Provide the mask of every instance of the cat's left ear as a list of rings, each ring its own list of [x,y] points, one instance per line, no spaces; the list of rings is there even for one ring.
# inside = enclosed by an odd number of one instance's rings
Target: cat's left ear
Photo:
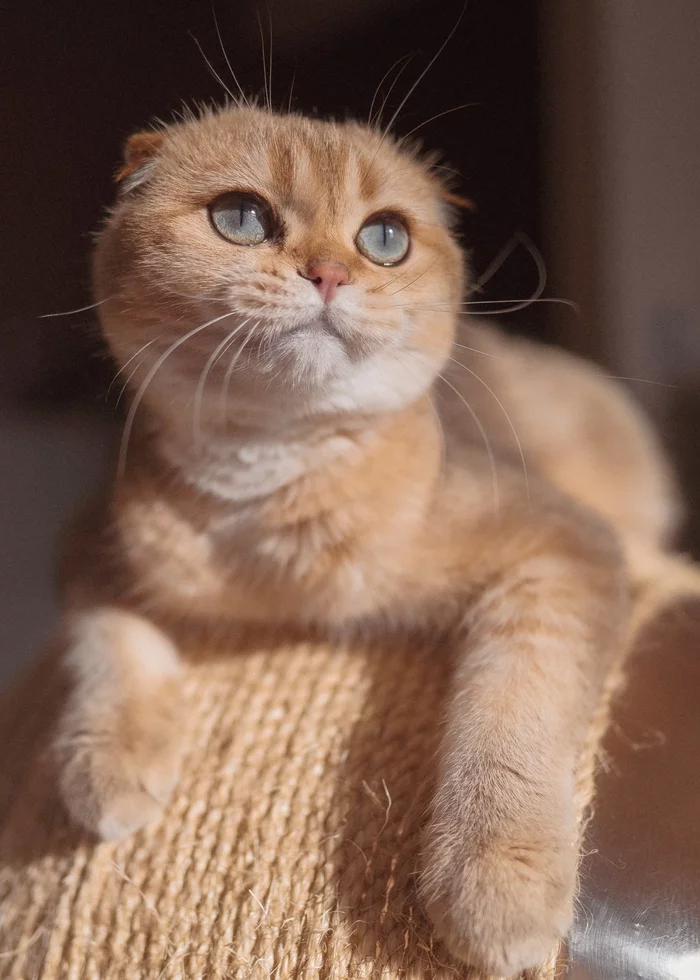
[[[126,141],[123,152],[123,163],[115,175],[116,180],[124,191],[132,190],[142,183],[152,167],[165,139],[164,133],[156,131],[141,131],[130,136]]]

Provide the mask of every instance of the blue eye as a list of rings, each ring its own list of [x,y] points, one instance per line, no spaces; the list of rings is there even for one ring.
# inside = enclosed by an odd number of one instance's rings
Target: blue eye
[[[251,246],[261,244],[272,236],[274,229],[274,223],[269,206],[262,200],[250,194],[232,192],[219,197],[209,207],[210,218],[215,229],[227,240],[240,245]]]
[[[397,216],[386,214],[372,217],[360,230],[356,238],[356,246],[364,256],[376,264],[387,266],[395,265],[407,255],[410,243],[409,233],[403,221]]]

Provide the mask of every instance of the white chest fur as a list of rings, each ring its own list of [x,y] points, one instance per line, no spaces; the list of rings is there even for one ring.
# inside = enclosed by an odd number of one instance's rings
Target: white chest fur
[[[356,442],[348,436],[334,434],[325,438],[313,440],[282,439],[266,436],[209,440],[203,450],[196,453],[183,450],[173,443],[166,443],[165,450],[170,462],[174,464],[188,483],[200,490],[232,503],[242,504],[266,497],[336,460],[357,450]]]

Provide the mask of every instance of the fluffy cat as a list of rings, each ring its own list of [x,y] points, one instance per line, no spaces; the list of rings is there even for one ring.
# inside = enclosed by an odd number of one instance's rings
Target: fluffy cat
[[[57,736],[63,798],[74,819],[105,839],[129,833],[157,817],[177,779],[182,737],[178,649],[192,628],[213,637],[253,623],[336,636],[371,630],[426,630],[443,635],[457,658],[435,798],[426,833],[420,892],[437,932],[456,956],[490,973],[511,974],[537,963],[571,924],[576,865],[572,780],[577,756],[607,671],[625,643],[631,592],[655,562],[677,519],[673,482],[650,430],[625,394],[594,369],[565,354],[510,339],[460,316],[470,277],[452,228],[451,195],[425,161],[389,136],[355,123],[340,124],[246,108],[228,108],[132,137],[126,147],[120,195],[96,244],[94,276],[102,326],[112,352],[129,377],[130,403],[112,494],[77,537],[65,564],[65,626],[73,690]]]

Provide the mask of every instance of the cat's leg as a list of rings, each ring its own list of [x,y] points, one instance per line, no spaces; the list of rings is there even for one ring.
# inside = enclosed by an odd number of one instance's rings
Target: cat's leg
[[[182,746],[181,689],[179,655],[170,640],[153,624],[141,617],[113,607],[94,608],[71,617],[66,626],[66,664],[72,684],[64,712],[60,720],[55,745],[62,799],[74,820],[106,840],[123,836],[156,819],[173,788],[178,775]]]
[[[542,961],[570,927],[576,882],[577,844],[574,780],[579,754],[608,669],[625,642],[628,611],[626,573],[613,535],[599,526],[581,527],[572,526],[569,533],[536,528],[526,549],[513,544],[501,553],[502,568],[493,568],[469,614],[447,719],[437,791],[426,838],[421,887],[428,914],[453,954],[489,974],[511,976]]]

